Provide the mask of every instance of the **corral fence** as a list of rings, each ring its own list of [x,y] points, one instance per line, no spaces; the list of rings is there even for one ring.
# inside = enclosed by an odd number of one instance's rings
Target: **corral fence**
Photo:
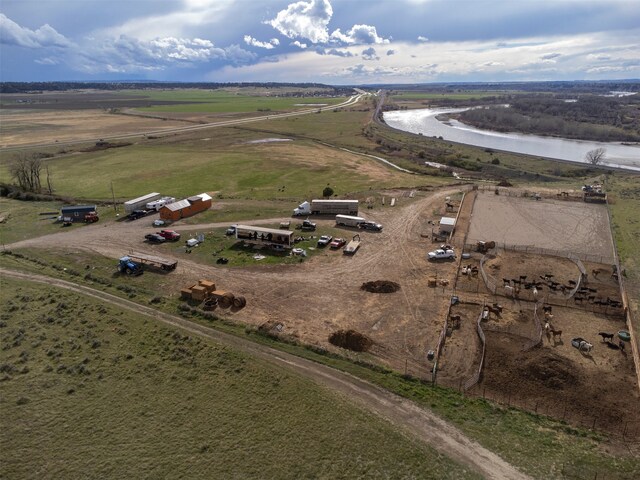
[[[479,316],[478,315],[476,329],[482,345],[482,348],[480,362],[477,370],[475,374],[464,383],[463,387],[466,392],[468,390],[477,384],[480,380],[484,363],[485,356],[486,350],[486,339],[481,324],[483,318],[484,308],[484,304]]]
[[[577,253],[528,245],[521,245],[502,243],[496,242],[495,251],[501,250],[505,251],[518,252],[535,255],[555,256],[557,257],[566,258],[575,262],[580,262],[578,267],[584,275],[587,273],[585,268],[582,262],[587,262],[608,265],[614,265],[614,257],[610,255],[597,255],[585,253]],[[464,243],[464,251],[471,252],[476,251],[477,243]]]
[[[579,202],[584,202],[584,195],[582,191],[577,192],[575,191],[571,192],[567,191],[557,190],[553,193],[546,189],[543,193],[525,189],[521,189],[510,187],[502,187],[494,185],[479,185],[477,190],[488,193],[488,192],[499,195],[510,197],[516,197],[545,200],[545,201],[560,202],[572,201]]]
[[[523,346],[523,352],[528,351],[538,346],[542,343],[542,324],[539,318],[538,313],[538,307],[543,304],[537,302],[534,305],[534,315],[535,335],[533,339],[532,339]]]
[[[581,301],[580,303],[573,299],[574,295],[584,284],[587,272],[580,258],[575,254],[546,249],[542,249],[536,248],[536,250],[548,252],[546,255],[556,256],[560,258],[565,258],[574,262],[579,270],[580,274],[576,281],[576,285],[566,294],[556,293],[553,295],[544,295],[544,302],[551,305],[562,306],[580,309],[591,312],[611,316],[625,316],[627,309],[624,308],[624,295],[622,295],[623,301],[623,307],[617,307],[606,304],[602,305],[595,303]],[[493,295],[500,295],[511,298],[515,298],[537,302],[538,299],[533,295],[532,290],[521,290],[516,294],[509,294],[504,286],[499,286],[495,280],[486,272],[484,266],[486,261],[495,258],[499,248],[508,251],[523,251],[522,246],[512,246],[504,244],[500,246],[496,246],[495,253],[488,253],[481,258],[480,263],[480,272],[486,287]],[[465,248],[471,248],[468,243]]]
[[[545,401],[521,395],[490,391],[481,385],[470,388],[466,393],[492,402],[502,406],[515,408],[528,411],[554,419],[563,421],[572,426],[605,433],[612,438],[621,439],[631,445],[640,445],[640,420],[628,420],[621,419],[615,422],[604,413],[594,415],[582,413],[569,404],[555,401]]]

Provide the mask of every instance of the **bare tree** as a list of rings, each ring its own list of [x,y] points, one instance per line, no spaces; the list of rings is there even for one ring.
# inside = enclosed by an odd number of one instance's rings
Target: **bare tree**
[[[12,163],[9,166],[9,171],[12,177],[23,190],[36,193],[41,191],[41,183],[40,176],[43,166],[41,158],[35,155],[20,155],[14,159]]]
[[[593,150],[588,151],[585,156],[585,160],[592,165],[599,165],[604,158],[606,153],[606,149],[601,147],[602,148],[597,148]]]

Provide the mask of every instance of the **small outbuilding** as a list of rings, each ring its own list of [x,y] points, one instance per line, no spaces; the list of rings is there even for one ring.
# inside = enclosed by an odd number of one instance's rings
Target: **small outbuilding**
[[[61,208],[61,216],[64,221],[79,222],[84,222],[87,215],[91,213],[97,213],[97,209],[96,205],[75,205],[71,206],[66,206]]]
[[[439,224],[439,229],[440,233],[451,233],[454,231],[456,223],[456,219],[452,217],[442,217]]]
[[[166,220],[175,221],[192,216],[208,209],[212,206],[212,197],[205,193],[203,193],[163,206],[159,211],[161,219]]]
[[[236,238],[250,244],[270,246],[279,246],[283,248],[290,248],[294,245],[293,238],[294,232],[289,230],[267,228],[244,225],[236,225]]]

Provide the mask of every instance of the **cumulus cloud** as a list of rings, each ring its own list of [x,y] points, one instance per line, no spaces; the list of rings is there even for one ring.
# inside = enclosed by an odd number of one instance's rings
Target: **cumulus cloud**
[[[305,43],[302,43],[296,40],[297,41],[292,42],[291,45],[296,46],[302,49],[305,49],[309,46]]]
[[[375,26],[358,24],[353,26],[352,28],[345,33],[341,33],[340,29],[336,29],[331,35],[331,40],[341,42],[347,44],[388,44],[390,41],[379,36]]]
[[[203,64],[216,60],[222,61],[235,66],[248,64],[256,59],[257,55],[241,48],[237,45],[232,45],[226,48],[216,47],[210,40],[167,37],[144,41],[123,35],[114,40],[107,40],[92,48],[76,50],[74,58],[70,62],[76,69],[92,73],[106,72],[121,73],[164,70],[172,66],[191,67],[198,63]]]
[[[420,42],[428,42],[429,40],[428,38],[421,35],[422,36],[418,36],[417,39]]]
[[[381,59],[377,56],[376,51],[373,47],[370,47],[370,48],[363,50],[361,54],[363,59],[366,60],[377,60]]]
[[[396,50],[392,49],[388,50],[387,49],[386,55],[389,56],[393,55],[397,53]]]
[[[321,55],[325,55],[341,57],[345,58],[358,56],[357,55],[347,50],[337,49],[336,48],[326,49],[318,46],[315,50],[317,54]]]
[[[47,24],[42,26],[36,30],[32,30],[21,26],[4,15],[0,12],[0,43],[10,45],[14,45],[29,48],[58,47],[69,47],[73,45],[66,37]]]
[[[274,19],[264,22],[270,25],[283,35],[291,39],[300,38],[306,39],[313,43],[325,43],[329,38],[328,29],[328,25],[333,13],[332,7],[328,0],[309,0],[289,4],[287,8],[279,12]]]
[[[260,41],[249,35],[245,35],[244,38],[245,43],[251,46],[267,49],[272,49],[280,44],[279,40],[276,38],[271,39],[269,42],[264,42]]]

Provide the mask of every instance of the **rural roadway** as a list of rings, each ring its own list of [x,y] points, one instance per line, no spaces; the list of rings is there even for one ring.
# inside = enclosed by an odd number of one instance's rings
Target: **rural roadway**
[[[94,298],[151,318],[173,327],[179,328],[192,334],[224,344],[257,358],[264,360],[306,377],[331,390],[345,396],[355,403],[378,415],[422,441],[444,455],[466,466],[488,479],[526,479],[530,478],[498,456],[467,437],[459,430],[429,411],[408,400],[351,375],[314,362],[213,329],[182,318],[158,311],[154,309],[93,288],[50,277],[0,268],[0,276],[51,285]]]
[[[179,127],[156,130],[144,131],[126,134],[121,134],[109,136],[103,136],[94,139],[88,138],[78,140],[59,142],[46,142],[26,144],[15,146],[7,146],[2,148],[2,152],[21,150],[27,148],[55,146],[66,146],[91,142],[96,141],[120,140],[134,138],[151,135],[164,135],[189,132],[206,129],[232,126],[261,121],[300,116],[333,109],[347,107],[355,104],[365,95],[361,93],[350,97],[342,103],[327,106],[284,113],[280,113],[240,119],[236,119]]]

